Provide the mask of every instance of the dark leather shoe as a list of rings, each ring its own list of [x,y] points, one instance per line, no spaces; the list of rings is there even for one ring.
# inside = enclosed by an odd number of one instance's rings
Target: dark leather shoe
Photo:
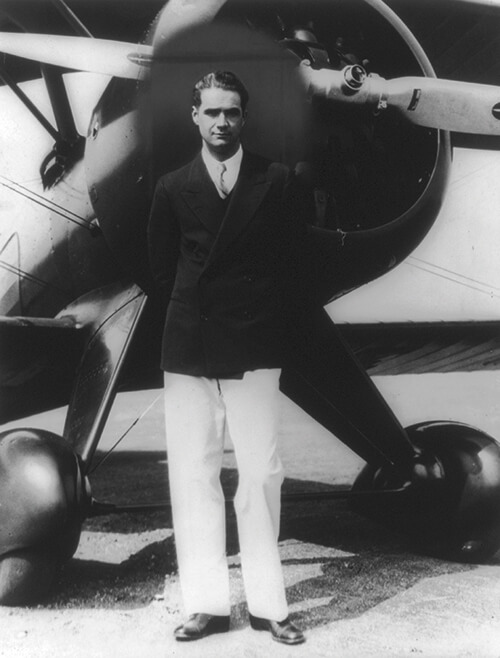
[[[271,633],[272,639],[278,642],[290,645],[300,644],[305,642],[305,638],[301,630],[300,630],[292,623],[288,617],[284,620],[279,622],[262,618],[256,617],[250,614],[249,617],[251,626],[254,630],[261,631],[267,631]]]
[[[213,634],[227,632],[230,626],[230,616],[218,616],[202,613],[197,613],[190,616],[188,620],[182,625],[178,627],[174,630],[174,635],[177,641],[188,641],[197,640]]]

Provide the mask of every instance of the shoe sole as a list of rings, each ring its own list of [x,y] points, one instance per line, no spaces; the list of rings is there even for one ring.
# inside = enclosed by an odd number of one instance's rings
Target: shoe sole
[[[280,638],[277,637],[271,634],[272,639],[276,642],[279,643],[289,645],[297,645],[305,643],[306,640],[305,637],[299,639],[293,640],[288,640]]]
[[[305,636],[294,640],[289,640],[275,636],[270,629],[265,627],[260,627],[258,624],[254,625],[250,623],[251,628],[256,631],[263,632],[267,632],[271,634],[272,639],[276,642],[283,644],[292,645],[296,645],[304,643],[306,640]]]
[[[229,626],[226,628],[220,628],[211,629],[210,631],[191,636],[187,635],[180,635],[178,636],[174,634],[175,640],[183,642],[194,641],[208,637],[211,635],[220,634],[230,631]]]

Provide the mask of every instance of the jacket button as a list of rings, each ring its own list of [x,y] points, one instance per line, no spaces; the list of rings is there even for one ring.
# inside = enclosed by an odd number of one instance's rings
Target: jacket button
[[[243,312],[243,318],[247,320],[249,320],[253,319],[253,315],[250,311],[246,310],[244,311]]]
[[[206,321],[208,320],[208,316],[205,314],[200,314],[200,318],[202,321]]]
[[[253,278],[251,275],[244,275],[243,278],[244,281],[250,283],[252,283],[254,279]]]

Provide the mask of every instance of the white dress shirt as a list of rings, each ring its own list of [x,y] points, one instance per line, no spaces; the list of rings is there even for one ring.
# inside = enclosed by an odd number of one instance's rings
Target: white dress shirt
[[[232,156],[226,160],[221,162],[215,159],[210,153],[207,147],[203,144],[201,155],[210,177],[214,184],[219,195],[224,198],[231,192],[235,185],[239,174],[243,155],[243,150],[240,144],[238,151]],[[225,165],[226,169],[223,176],[224,187],[228,191],[224,194],[220,187],[221,164]]]

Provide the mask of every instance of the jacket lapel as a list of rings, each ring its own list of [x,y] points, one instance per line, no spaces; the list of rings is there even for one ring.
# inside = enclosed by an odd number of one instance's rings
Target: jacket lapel
[[[266,171],[258,167],[250,155],[244,153],[239,175],[237,182],[232,192],[228,207],[216,240],[210,253],[205,267],[209,266],[230,244],[245,227],[255,214],[271,185],[266,176]]]
[[[211,234],[217,235],[221,226],[221,220],[220,216],[221,208],[221,203],[220,198],[210,177],[200,154],[192,161],[188,179],[184,187],[181,191],[181,195],[188,206]]]

